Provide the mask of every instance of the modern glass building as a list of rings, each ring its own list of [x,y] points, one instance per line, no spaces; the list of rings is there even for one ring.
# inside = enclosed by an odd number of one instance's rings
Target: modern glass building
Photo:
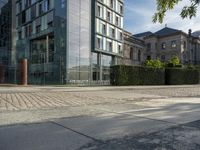
[[[15,45],[16,41],[15,37],[15,1],[9,0],[1,0],[0,3],[0,83],[14,83],[15,73],[15,51],[16,53]]]
[[[28,80],[30,84],[100,84],[109,83],[110,70],[110,66],[118,62],[118,58],[122,57],[123,31],[123,1],[119,0],[16,0],[16,12],[17,34],[17,61],[23,58],[27,58],[29,69]]]

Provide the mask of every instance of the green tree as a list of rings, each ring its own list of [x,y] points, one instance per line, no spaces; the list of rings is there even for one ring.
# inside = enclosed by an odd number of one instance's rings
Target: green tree
[[[156,0],[157,4],[157,10],[153,17],[153,22],[156,23],[156,22],[163,23],[163,20],[165,16],[167,11],[174,9],[175,6],[179,4],[178,3],[182,1],[183,0]],[[188,6],[184,6],[180,14],[180,15],[183,19],[186,18],[190,18],[191,20],[191,18],[196,16],[197,10],[200,3],[200,0],[187,0],[191,2],[190,3]]]
[[[146,67],[155,68],[163,68],[163,63],[158,59],[154,60],[146,60],[145,65]]]
[[[170,63],[174,66],[180,65],[180,61],[178,57],[177,56],[173,56],[170,61],[169,63]]]

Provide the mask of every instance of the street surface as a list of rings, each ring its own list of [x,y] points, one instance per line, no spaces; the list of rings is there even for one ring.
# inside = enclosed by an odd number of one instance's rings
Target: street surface
[[[200,150],[200,85],[190,85],[186,86],[149,86],[127,87],[57,87],[49,86],[45,87],[33,86],[26,87],[10,86],[4,86],[0,87],[0,150]]]

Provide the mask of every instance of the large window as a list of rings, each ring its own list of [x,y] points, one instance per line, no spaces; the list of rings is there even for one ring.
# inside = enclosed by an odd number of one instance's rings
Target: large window
[[[111,56],[103,55],[102,55],[101,59],[102,71],[102,80],[110,80],[110,66],[112,66],[112,57]]]
[[[103,41],[102,37],[97,37],[96,41],[97,43],[96,42],[97,46],[95,46],[99,49],[103,49]]]
[[[48,41],[48,46],[47,44],[47,38],[40,39],[31,41],[31,51],[30,56],[32,65],[33,64],[41,64],[51,62],[55,61],[54,60],[54,38],[53,36],[49,36]],[[48,50],[47,48],[48,47]]]
[[[166,43],[164,41],[161,46],[163,48],[161,49],[166,49]]]
[[[151,51],[151,43],[147,43],[147,51]]]
[[[176,41],[172,41],[171,43],[171,47],[174,48],[176,48],[177,44],[176,45]]]

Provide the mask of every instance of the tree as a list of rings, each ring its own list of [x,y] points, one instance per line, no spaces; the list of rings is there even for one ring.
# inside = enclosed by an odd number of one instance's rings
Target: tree
[[[173,56],[170,61],[169,63],[173,64],[173,66],[176,66],[180,64],[180,61],[178,57],[177,56]]]
[[[153,68],[163,68],[163,66],[162,62],[158,59],[154,60],[146,60],[145,65],[146,67]]]
[[[179,4],[178,3],[182,1],[183,0],[156,0],[157,4],[157,10],[153,17],[153,22],[156,23],[156,22],[163,23],[163,20],[165,16],[167,11],[174,9],[175,6]],[[182,11],[181,11],[180,15],[183,19],[188,18],[192,19],[191,18],[196,16],[197,11],[198,7],[200,4],[200,0],[187,0],[191,2],[190,3],[188,6],[183,7]]]

